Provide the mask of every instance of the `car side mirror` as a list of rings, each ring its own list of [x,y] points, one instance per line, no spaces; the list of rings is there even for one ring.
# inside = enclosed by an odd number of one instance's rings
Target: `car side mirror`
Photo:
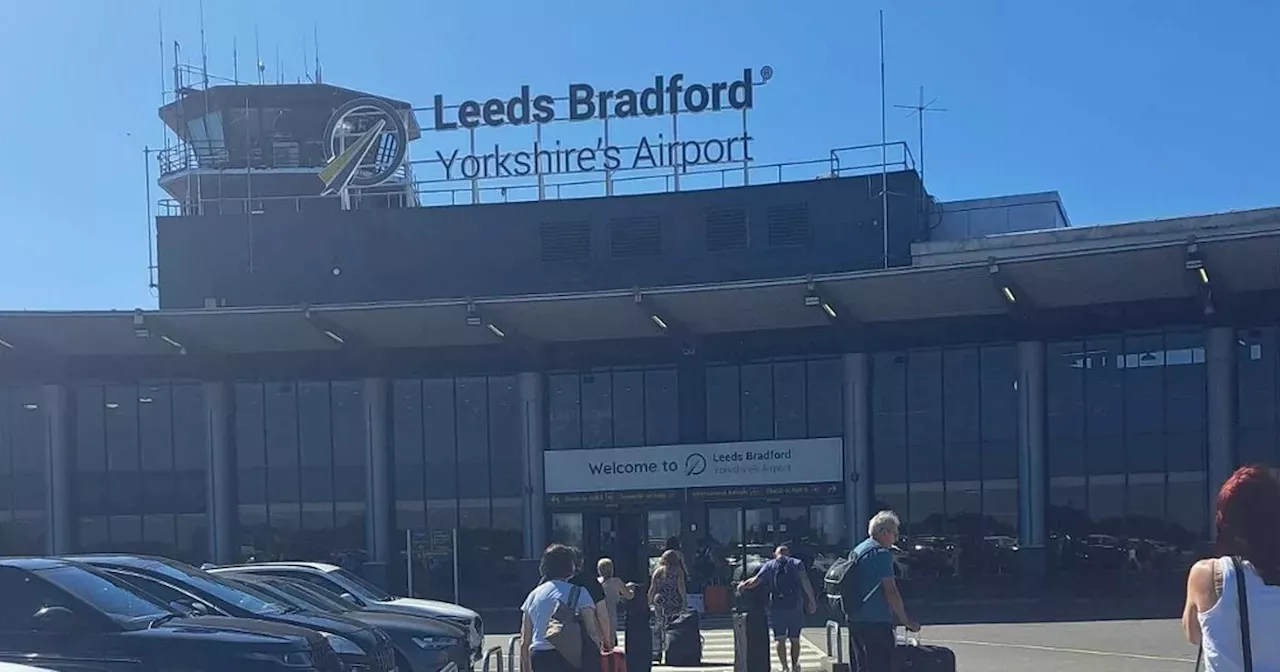
[[[60,606],[45,606],[35,613],[32,619],[35,629],[44,632],[68,633],[77,631],[81,625],[79,617],[68,608]]]
[[[353,594],[349,593],[342,593],[340,597],[345,601],[352,605],[357,607],[361,606],[358,600]]]

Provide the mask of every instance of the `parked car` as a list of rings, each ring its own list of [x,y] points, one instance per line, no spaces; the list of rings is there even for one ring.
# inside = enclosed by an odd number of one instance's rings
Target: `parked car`
[[[395,653],[388,636],[367,624],[340,616],[307,612],[279,604],[248,587],[234,584],[222,578],[177,561],[157,557],[101,554],[77,556],[73,559],[98,568],[115,576],[167,603],[174,603],[198,613],[261,620],[307,628],[321,634],[351,672],[392,672],[395,667]]]
[[[15,663],[27,663],[58,672],[141,672],[147,670],[222,669],[249,672],[298,672],[305,671],[342,672],[342,664],[321,635],[292,626],[240,619],[215,617],[186,617],[163,602],[106,573],[65,559],[33,558],[0,558],[0,672],[32,669]]]
[[[335,596],[296,580],[249,573],[232,574],[229,580],[246,583],[287,603],[304,610],[343,615],[375,626],[389,635],[397,652],[397,669],[401,672],[437,672],[452,662],[458,670],[468,670],[472,665],[466,629],[432,617],[388,612],[361,610]]]
[[[479,661],[483,656],[483,623],[478,613],[452,603],[414,598],[395,596],[377,587],[353,573],[340,567],[324,563],[290,562],[270,562],[214,568],[209,571],[215,574],[243,572],[295,579],[311,584],[340,597],[361,609],[433,616],[467,628],[473,661]]]

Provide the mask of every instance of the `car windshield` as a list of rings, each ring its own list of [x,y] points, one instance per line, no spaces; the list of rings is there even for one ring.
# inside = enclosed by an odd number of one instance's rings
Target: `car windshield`
[[[267,584],[282,594],[288,594],[295,602],[308,604],[313,609],[336,613],[343,613],[351,610],[351,606],[331,597],[320,590],[314,590],[306,586],[290,580],[273,580]]]
[[[118,622],[130,623],[158,618],[173,613],[165,606],[150,596],[130,588],[127,584],[112,577],[73,566],[64,566],[40,571],[39,575],[54,585],[86,602]]]
[[[339,581],[345,585],[348,591],[352,592],[355,596],[369,601],[384,602],[393,600],[394,596],[373,585],[355,574],[345,569],[340,568],[332,571],[328,575],[339,577]]]
[[[237,587],[255,595],[263,596],[273,603],[284,606],[291,610],[323,611],[283,590],[269,582],[232,576],[234,577],[220,577]]]
[[[286,612],[288,608],[276,603],[270,598],[243,585],[237,585],[203,571],[193,568],[186,568],[175,563],[159,563],[158,571],[192,588],[202,592],[213,598],[258,615],[276,615]]]

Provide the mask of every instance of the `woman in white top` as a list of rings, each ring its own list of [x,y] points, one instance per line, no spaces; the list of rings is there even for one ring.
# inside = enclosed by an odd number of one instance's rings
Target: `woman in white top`
[[[1191,569],[1188,580],[1186,604],[1182,621],[1184,632],[1190,642],[1202,648],[1206,672],[1243,672],[1248,669],[1263,672],[1280,670],[1280,596],[1280,484],[1266,467],[1250,466],[1238,469],[1221,489],[1217,500],[1215,522],[1221,558],[1200,560]],[[1244,646],[1239,589],[1242,580],[1246,593],[1249,641],[1248,649]],[[1242,572],[1237,572],[1232,557],[1240,558]]]
[[[575,574],[576,557],[572,548],[556,544],[547,548],[542,557],[542,575],[547,579],[531,591],[523,604],[520,649],[520,672],[580,672],[581,661],[569,662],[546,638],[548,626],[559,604],[570,606],[579,614],[578,622],[583,626],[583,647],[600,646],[593,643],[602,641],[595,613],[595,608],[589,593],[583,589],[578,590],[577,605],[568,605],[574,586],[567,581]]]
[[[610,558],[602,558],[597,562],[598,579],[604,591],[608,613],[610,631],[615,633],[615,641],[619,626],[618,609],[619,602],[623,600],[631,600],[634,596],[634,590],[632,586],[625,583],[614,574],[614,564]]]

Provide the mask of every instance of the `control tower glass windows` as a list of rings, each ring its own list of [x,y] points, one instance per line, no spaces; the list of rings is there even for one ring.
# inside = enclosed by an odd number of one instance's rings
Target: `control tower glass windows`
[[[220,111],[214,111],[187,122],[187,135],[191,153],[195,157],[196,166],[202,168],[224,168],[229,158],[225,140],[222,116]]]

